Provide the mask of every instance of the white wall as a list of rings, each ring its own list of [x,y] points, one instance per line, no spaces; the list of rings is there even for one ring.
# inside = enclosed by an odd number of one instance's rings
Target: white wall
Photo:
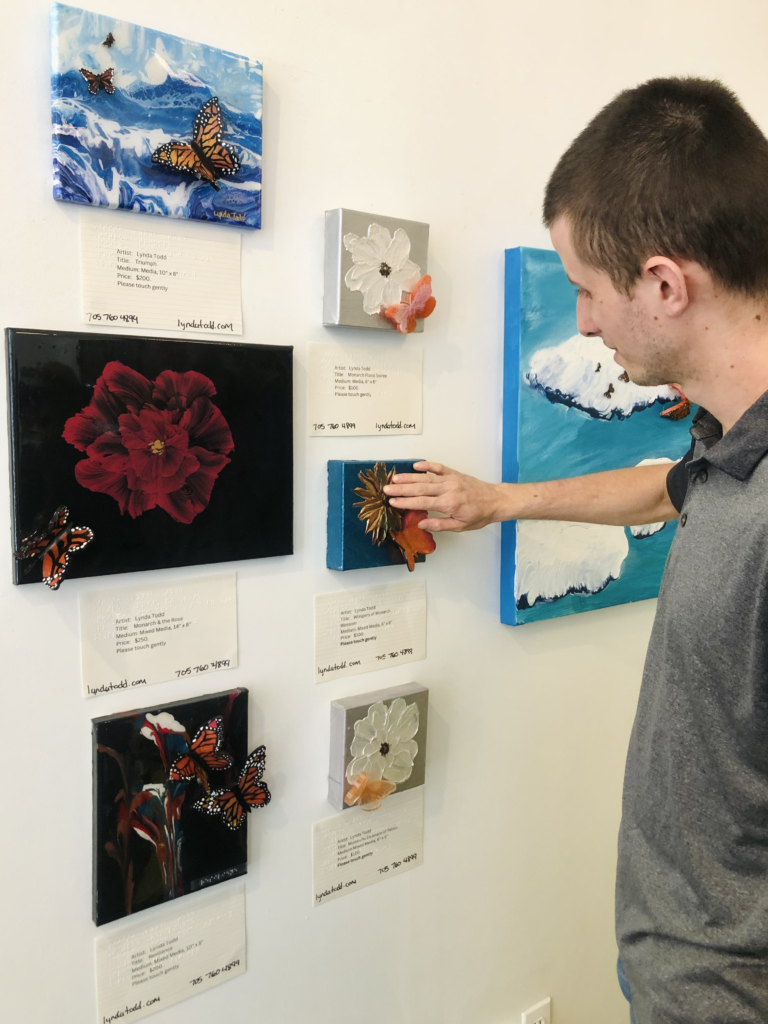
[[[768,129],[768,10],[762,0],[683,0],[657,8],[608,0],[529,2],[521,0],[230,0],[228,4],[206,0],[90,0],[99,11],[260,58],[265,63],[264,230],[243,237],[244,340],[296,346],[296,553],[294,557],[238,563],[241,667],[225,676],[160,684],[140,696],[157,703],[242,683],[252,688],[252,740],[267,743],[273,804],[252,826],[247,895],[250,968],[244,977],[156,1015],[157,1023],[206,1021],[333,1024],[516,1022],[522,1009],[550,993],[556,1024],[616,1024],[628,1017],[614,978],[613,877],[623,761],[654,607],[651,601],[513,629],[498,622],[499,529],[438,538],[438,552],[416,571],[429,581],[429,656],[424,663],[316,686],[312,674],[312,597],[317,592],[403,578],[399,568],[339,575],[324,570],[326,459],[426,456],[496,480],[500,465],[503,248],[549,244],[539,217],[542,189],[557,157],[594,112],[620,89],[655,75],[686,73],[722,77]],[[10,585],[7,546],[0,590],[3,699],[0,952],[3,1022],[80,1023],[94,1020],[93,927],[90,918],[91,864],[90,717],[135,706],[120,693],[88,702],[79,695],[78,594],[140,577],[70,581],[56,595]],[[306,439],[306,347],[314,341],[384,343],[360,330],[336,334],[321,327],[323,210],[339,206],[427,221],[437,310],[417,341],[425,350],[425,435],[416,439]],[[333,812],[325,802],[329,699],[413,679],[431,687],[424,867],[316,910],[311,907],[310,823]],[[128,214],[82,210],[51,200],[48,17],[46,0],[3,0],[0,89],[3,99],[1,326],[79,329],[78,224],[83,215],[139,226]],[[167,225],[206,238],[224,227],[174,222]],[[0,536],[8,537],[10,503],[2,480]],[[198,575],[192,568],[152,574],[158,580]]]

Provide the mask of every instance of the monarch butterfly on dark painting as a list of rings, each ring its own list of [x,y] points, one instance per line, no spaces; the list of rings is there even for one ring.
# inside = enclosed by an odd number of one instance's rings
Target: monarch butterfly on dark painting
[[[87,527],[78,527],[67,523],[69,512],[65,506],[60,506],[55,511],[47,527],[37,531],[22,539],[19,549],[15,553],[15,557],[19,560],[42,558],[43,582],[52,590],[57,590],[63,579],[71,554],[84,548],[94,537],[93,531]]]
[[[174,170],[191,173],[211,185],[218,191],[217,179],[225,175],[235,174],[240,168],[240,160],[232,150],[222,143],[224,124],[218,97],[213,97],[202,106],[195,118],[192,131],[193,137],[190,143],[182,143],[174,140],[157,148],[152,155],[152,161]]]
[[[97,94],[102,87],[109,94],[115,93],[115,87],[112,83],[112,77],[114,73],[114,68],[109,68],[99,74],[90,71],[84,68],[80,68],[80,72],[88,83],[89,91],[93,94]]]
[[[222,740],[222,717],[215,717],[200,728],[186,752],[175,758],[169,770],[169,780],[180,781],[198,776],[207,790],[208,788],[207,771],[212,770],[225,770],[233,764],[233,759],[227,754],[219,750]]]
[[[215,789],[193,804],[194,808],[211,815],[222,815],[225,824],[235,832],[242,826],[246,819],[245,814],[253,808],[265,807],[270,801],[271,795],[266,784],[262,782],[266,757],[266,748],[262,744],[247,759],[236,784],[230,789]]]

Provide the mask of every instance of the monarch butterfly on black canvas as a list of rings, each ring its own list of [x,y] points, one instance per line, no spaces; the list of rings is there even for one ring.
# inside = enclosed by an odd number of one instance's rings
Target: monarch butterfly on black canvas
[[[57,590],[63,579],[71,554],[82,549],[94,539],[93,531],[87,527],[78,527],[67,523],[69,512],[65,506],[60,506],[55,511],[47,527],[37,531],[22,539],[19,549],[15,552],[15,556],[19,561],[31,558],[42,559],[43,582],[52,590]]]
[[[215,789],[192,805],[197,809],[211,815],[221,815],[227,827],[234,831],[238,830],[246,820],[246,813],[252,809],[266,806],[270,801],[271,795],[266,784],[262,782],[266,757],[266,748],[262,744],[247,759],[236,784],[230,789]]]
[[[197,775],[207,790],[208,786],[207,772],[211,770],[225,770],[233,764],[232,757],[219,750],[222,740],[222,717],[215,717],[199,729],[187,751],[175,758],[169,770],[169,780],[174,781],[190,779]]]

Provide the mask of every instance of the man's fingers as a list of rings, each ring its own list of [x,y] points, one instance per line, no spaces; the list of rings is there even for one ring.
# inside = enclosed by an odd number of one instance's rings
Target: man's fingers
[[[392,484],[385,486],[384,492],[391,497],[407,497],[421,495],[428,495],[435,496],[444,493],[446,485],[441,482],[431,482],[423,479],[417,483],[401,483],[396,485]]]
[[[410,473],[404,474],[397,474],[392,478],[394,483],[395,482],[399,484],[408,483],[417,483],[419,482],[424,483],[428,479],[426,473]]]
[[[414,463],[414,469],[417,469],[419,473],[429,472],[438,475],[445,475],[455,472],[442,464],[426,461],[422,461]],[[394,478],[399,480],[399,475]]]
[[[423,510],[427,511],[431,510],[438,511],[443,511],[439,506],[438,498],[433,497],[418,496],[414,497],[403,497],[390,499],[390,504],[394,507],[401,510]]]
[[[446,518],[430,517],[423,520],[418,524],[419,528],[432,533],[458,531],[465,529],[465,524],[453,518]]]

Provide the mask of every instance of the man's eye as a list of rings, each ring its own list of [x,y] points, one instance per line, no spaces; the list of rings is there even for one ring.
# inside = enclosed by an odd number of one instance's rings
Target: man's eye
[[[585,298],[590,298],[591,294],[585,289],[580,287],[577,291],[578,296]]]

